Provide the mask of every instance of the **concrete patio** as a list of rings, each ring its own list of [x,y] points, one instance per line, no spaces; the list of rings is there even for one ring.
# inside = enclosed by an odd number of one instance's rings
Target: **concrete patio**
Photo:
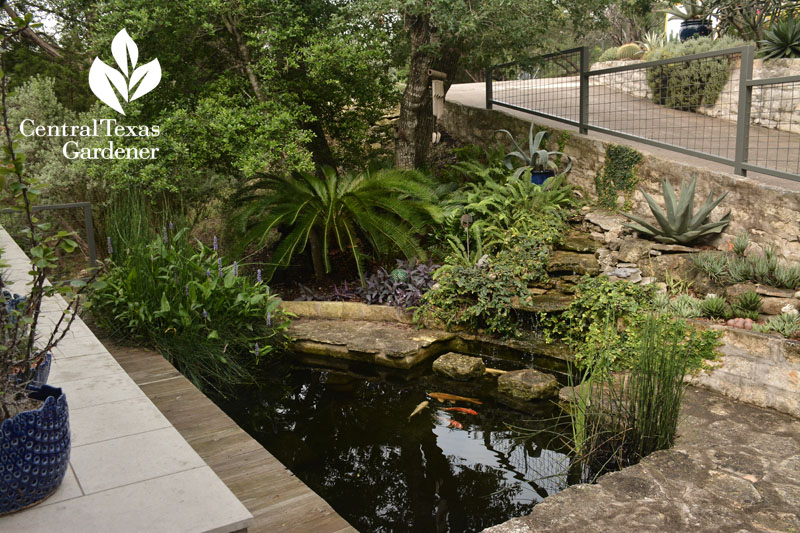
[[[69,469],[62,485],[51,497],[33,508],[0,518],[0,531],[51,532],[91,532],[95,531],[136,532],[232,532],[246,529],[252,521],[251,514],[128,375],[82,321],[76,318],[71,330],[55,351],[49,382],[65,391],[70,409],[72,448]],[[30,261],[5,230],[0,227],[0,248],[4,249],[3,260],[10,265],[5,271],[11,289],[24,295]],[[48,334],[66,304],[59,296],[43,303],[42,334]]]

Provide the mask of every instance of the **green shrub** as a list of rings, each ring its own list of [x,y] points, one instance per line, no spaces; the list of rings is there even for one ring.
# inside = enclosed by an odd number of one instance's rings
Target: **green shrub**
[[[729,78],[730,62],[728,55],[647,68],[647,80],[652,93],[653,102],[679,110],[694,111],[700,106],[710,106],[715,104]],[[744,45],[744,42],[725,37],[715,40],[711,37],[702,37],[695,39],[690,39],[683,43],[670,43],[647,54],[644,60],[651,61],[726,49]]]
[[[618,47],[608,47],[599,57],[597,62],[604,62],[613,61],[617,59],[617,53]]]
[[[234,384],[252,382],[260,361],[281,352],[285,345],[284,331],[289,321],[279,308],[279,299],[270,294],[269,287],[260,281],[253,282],[247,277],[240,275],[238,263],[226,264],[216,251],[198,242],[192,246],[186,229],[176,231],[164,228],[162,232],[149,232],[146,239],[135,241],[110,238],[111,258],[110,269],[102,278],[106,285],[92,293],[90,303],[93,315],[100,326],[124,337],[147,343],[156,348],[185,375],[202,389],[213,388],[224,393]]]
[[[599,365],[610,368],[624,368],[630,365],[629,354],[625,347],[627,333],[625,327],[618,331],[617,324],[620,319],[626,320],[651,309],[653,298],[653,286],[642,286],[621,281],[610,281],[606,276],[594,277],[585,276],[577,286],[575,298],[561,315],[542,315],[541,328],[546,340],[551,341],[559,338],[567,344],[574,354],[579,369]]]

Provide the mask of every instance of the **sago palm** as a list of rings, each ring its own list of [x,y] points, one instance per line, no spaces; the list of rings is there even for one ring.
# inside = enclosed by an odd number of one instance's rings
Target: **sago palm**
[[[425,254],[417,238],[431,221],[441,221],[441,212],[436,203],[437,199],[433,182],[420,172],[386,169],[339,176],[331,167],[323,167],[319,174],[296,172],[286,175],[265,175],[256,180],[247,190],[257,193],[242,199],[245,206],[240,216],[248,239],[264,243],[273,229],[280,229],[282,234],[265,274],[270,277],[278,267],[288,266],[294,254],[303,252],[310,242],[315,274],[318,278],[330,271],[329,247],[333,245],[344,251],[350,248],[363,283],[363,242],[377,254],[399,251],[407,258],[424,258]]]

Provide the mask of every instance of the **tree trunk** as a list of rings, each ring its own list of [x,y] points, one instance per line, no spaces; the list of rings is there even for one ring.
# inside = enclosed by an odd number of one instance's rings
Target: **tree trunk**
[[[319,281],[323,279],[325,274],[324,260],[322,256],[323,250],[322,242],[317,229],[312,229],[309,235],[311,253],[315,279]]]
[[[428,70],[433,69],[445,72],[448,77],[445,83],[446,92],[456,74],[461,52],[454,46],[444,46],[435,51],[439,43],[439,38],[432,30],[428,16],[422,15],[415,16],[407,15],[404,22],[409,35],[411,47],[411,55],[408,79],[402,98],[395,148],[396,165],[400,168],[411,169],[425,166],[428,160],[434,127],[432,100]]]

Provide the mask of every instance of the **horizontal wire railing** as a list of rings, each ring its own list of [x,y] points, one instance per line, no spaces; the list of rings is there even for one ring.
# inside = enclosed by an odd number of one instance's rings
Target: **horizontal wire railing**
[[[745,175],[750,170],[800,181],[800,76],[753,81],[754,48],[748,46],[662,60],[640,62],[593,70],[588,67],[588,49],[584,47],[542,56],[521,62],[503,64],[490,68],[486,79],[486,107],[498,105],[577,126],[583,134],[591,130],[730,165],[736,174]]]

